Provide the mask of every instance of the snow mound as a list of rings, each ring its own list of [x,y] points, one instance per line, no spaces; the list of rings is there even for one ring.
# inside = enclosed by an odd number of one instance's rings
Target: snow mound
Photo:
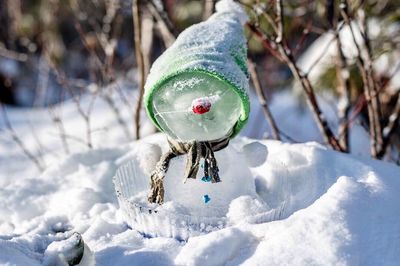
[[[218,184],[210,184],[195,180],[191,183],[182,184],[181,175],[183,168],[184,156],[173,160],[166,183],[170,201],[159,208],[173,220],[182,222],[183,213],[201,223],[209,217],[215,217],[226,222],[209,230],[191,232],[187,241],[183,238],[174,238],[151,235],[157,226],[147,215],[143,220],[143,224],[134,226],[123,208],[119,209],[112,181],[118,169],[133,162],[142,179],[143,187],[149,186],[146,178],[161,153],[166,151],[167,145],[164,135],[156,134],[118,149],[99,149],[72,155],[54,165],[39,177],[23,176],[0,189],[0,264],[37,265],[57,259],[60,251],[66,254],[70,242],[61,243],[76,232],[80,233],[85,244],[83,260],[94,261],[95,265],[253,265],[294,265],[397,265],[400,258],[400,193],[400,169],[395,165],[331,151],[315,143],[297,144],[285,144],[275,141],[256,141],[244,138],[234,138],[228,149],[216,153],[221,169],[222,189],[218,188]],[[165,231],[181,229],[165,219],[163,224],[157,225],[164,236],[171,233]],[[168,187],[175,185],[181,188],[187,185],[192,187],[181,195]],[[206,191],[212,200],[205,205],[200,198]],[[220,196],[214,194],[214,189],[224,191]],[[144,194],[130,200],[146,199]]]

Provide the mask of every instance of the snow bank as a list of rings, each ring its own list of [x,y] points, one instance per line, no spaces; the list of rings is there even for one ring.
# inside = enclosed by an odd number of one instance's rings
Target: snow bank
[[[220,214],[229,222],[222,228],[190,238],[186,241],[162,237],[150,237],[151,231],[139,232],[127,225],[125,217],[119,208],[112,181],[117,169],[131,160],[137,160],[137,167],[146,174],[154,163],[152,153],[143,153],[150,147],[159,153],[166,148],[166,141],[163,135],[157,134],[118,149],[102,149],[79,153],[62,160],[38,177],[21,176],[13,186],[0,188],[0,249],[0,262],[21,265],[37,265],[57,257],[57,250],[65,250],[55,242],[69,239],[73,232],[79,232],[87,246],[85,254],[98,265],[171,265],[175,264],[184,265],[266,265],[283,265],[287,264],[308,265],[396,265],[400,258],[400,193],[400,168],[391,164],[338,153],[324,148],[316,143],[296,144],[284,144],[274,141],[255,141],[244,138],[235,138],[229,148],[238,151],[225,159],[218,151],[223,182],[235,176],[233,184],[240,192],[237,198],[232,197]],[[176,194],[169,201],[190,200],[187,206],[195,206],[197,210],[189,208],[198,219],[202,219],[202,209],[206,212],[208,205],[196,200],[204,191],[200,191],[200,184],[191,186],[190,197]],[[183,157],[173,160],[170,178],[173,183],[182,187],[180,176]],[[241,189],[242,182],[253,180],[254,190]],[[269,155],[262,161],[255,154],[266,154],[266,149]],[[218,188],[209,186],[205,191],[212,191]],[[236,178],[236,170],[244,177]],[[212,195],[210,203],[217,199]]]

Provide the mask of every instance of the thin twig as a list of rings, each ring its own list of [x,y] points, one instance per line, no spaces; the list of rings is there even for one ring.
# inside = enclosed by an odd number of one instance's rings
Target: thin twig
[[[28,55],[24,53],[20,53],[10,50],[6,49],[3,43],[0,42],[0,57],[2,57],[18,61],[22,62],[26,62],[28,59]]]
[[[158,29],[161,36],[165,45],[167,48],[172,45],[176,38],[172,29],[168,25],[170,24],[169,20],[166,20],[167,16],[166,14],[163,14],[163,12],[156,8],[153,2],[154,1],[148,1],[147,4],[147,8],[151,14],[155,19],[157,22]]]
[[[346,126],[350,126],[357,118],[361,113],[361,112],[366,105],[370,102],[366,100],[365,95],[366,94],[361,94],[358,98],[355,104],[354,103],[355,108],[353,109],[351,117],[348,120],[348,125]],[[400,63],[398,63],[389,77],[381,86],[379,89],[378,93],[379,93],[385,90],[390,84],[390,82],[396,74],[397,72],[400,68]],[[376,95],[372,95],[372,98],[377,96]]]
[[[349,115],[351,107],[350,77],[350,72],[343,52],[342,41],[340,37],[340,28],[338,28],[338,19],[332,18],[333,22],[331,23],[335,29],[334,36],[335,36],[337,53],[336,66],[336,72],[338,83],[337,90],[339,94],[338,112],[339,120],[339,127],[338,131],[339,135],[339,142],[344,151],[349,152],[349,129],[348,123],[349,119]],[[334,9],[334,3],[335,2],[331,1],[332,8]]]
[[[86,143],[88,148],[92,150],[93,146],[91,134],[91,114],[94,104],[96,98],[98,93],[97,89],[92,96],[91,100],[88,107],[86,111],[85,111],[81,105],[80,99],[80,95],[76,96],[74,92],[69,84],[69,82],[65,76],[65,74],[60,72],[54,65],[50,60],[49,62],[50,66],[54,72],[57,78],[58,83],[65,89],[70,93],[72,99],[76,106],[78,112],[83,119],[85,123],[86,127]]]
[[[130,139],[131,135],[129,131],[128,127],[122,116],[120,111],[113,99],[108,93],[104,93],[102,94],[101,95],[102,99],[107,103],[113,112],[116,118],[118,123],[121,127],[127,139]]]
[[[5,123],[6,127],[11,134],[11,136],[14,142],[19,146],[22,151],[36,166],[41,173],[44,169],[43,162],[42,162],[32,153],[27,149],[24,143],[21,139],[17,134],[12,126],[7,114],[6,108],[4,104],[0,103],[1,106],[3,119]]]
[[[277,29],[276,32],[277,36],[275,40],[278,44],[283,42],[284,28],[284,23],[283,10],[282,1],[280,0],[275,0],[276,6],[275,4],[276,10],[276,15],[277,13],[276,20]]]
[[[391,115],[389,116],[389,120],[387,124],[383,130],[383,141],[382,148],[378,153],[376,157],[380,159],[386,154],[388,146],[389,146],[391,137],[392,137],[396,129],[399,125],[400,121],[400,94],[399,92],[397,101],[393,111]]]
[[[70,151],[68,143],[65,137],[62,137],[66,135],[66,131],[62,120],[59,114],[56,110],[56,107],[54,106],[49,106],[48,111],[51,117],[53,122],[56,126],[60,135],[60,139],[62,144],[63,149],[66,154],[70,154]]]
[[[280,24],[275,27],[280,31],[276,32],[278,37],[273,41],[256,27],[253,25],[249,28],[252,30],[256,29],[255,33],[262,38],[264,44],[267,44],[270,48],[279,52],[281,58],[287,65],[297,81],[299,81],[305,93],[307,102],[319,129],[326,143],[328,143],[334,150],[343,151],[343,150],[328,124],[325,117],[323,115],[317,102],[313,87],[307,76],[300,70],[295,60],[291,51],[287,45],[283,34],[283,7],[281,1],[276,1],[277,18],[276,22]],[[272,42],[275,45],[271,45]]]
[[[262,89],[258,74],[257,73],[256,67],[253,61],[249,59],[248,58],[248,63],[250,75],[256,92],[261,106],[263,110],[265,117],[267,120],[271,128],[273,138],[277,140],[280,140],[280,135],[279,130],[268,106],[266,97]]]
[[[343,18],[345,22],[348,26],[350,30],[353,41],[357,51],[357,66],[361,74],[364,86],[364,91],[365,97],[367,101],[367,106],[369,122],[369,126],[371,147],[371,154],[375,159],[378,153],[382,146],[382,135],[380,123],[380,117],[378,108],[379,104],[377,100],[372,99],[372,94],[377,91],[372,87],[375,87],[375,83],[373,80],[372,71],[368,70],[369,68],[366,63],[362,55],[362,51],[356,39],[355,34],[349,15],[348,4],[346,0],[341,0],[340,7],[340,11]]]
[[[383,143],[383,135],[381,122],[382,114],[381,110],[380,97],[375,79],[373,67],[372,57],[372,50],[368,33],[367,23],[366,21],[364,9],[360,7],[357,11],[358,11],[360,23],[360,32],[364,42],[366,48],[366,52],[364,55],[365,65],[369,86],[371,89],[371,95],[377,95],[371,99],[376,129],[376,137],[378,154],[381,151]],[[365,5],[365,2],[362,4]]]
[[[159,15],[161,16],[161,19],[160,19],[167,28],[169,32],[171,32],[173,36],[177,37],[178,33],[177,34],[176,28],[171,21],[168,15],[164,1],[157,1],[157,3],[156,4],[156,0],[149,0],[148,3],[154,7]]]
[[[140,139],[140,124],[142,104],[144,92],[145,75],[145,71],[144,60],[142,51],[141,30],[141,17],[139,5],[139,0],[133,0],[132,6],[133,22],[134,27],[134,31],[135,53],[137,66],[139,73],[139,96],[137,102],[135,113],[135,133],[136,139]]]
[[[141,23],[141,32],[145,32],[146,34],[142,36],[141,37],[141,46],[143,58],[144,70],[145,76],[147,76],[149,72],[151,64],[151,59],[154,33],[153,28],[154,30],[154,21],[152,16],[148,10],[144,9],[143,11]]]

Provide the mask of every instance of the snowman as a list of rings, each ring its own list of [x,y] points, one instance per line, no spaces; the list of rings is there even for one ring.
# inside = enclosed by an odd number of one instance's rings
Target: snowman
[[[145,95],[144,100],[147,113],[156,127],[167,135],[170,151],[163,155],[151,175],[151,187],[148,197],[149,202],[162,204],[164,200],[164,191],[163,180],[168,170],[169,164],[171,159],[181,155],[187,154],[186,168],[183,176],[184,180],[196,177],[200,167],[204,172],[203,180],[215,183],[220,182],[219,169],[213,153],[225,148],[229,144],[229,140],[238,134],[248,119],[250,108],[248,93],[247,48],[242,26],[248,20],[246,15],[239,5],[230,0],[224,0],[217,3],[216,8],[217,12],[206,21],[192,26],[182,32],[173,45],[169,48],[154,62],[145,85]],[[211,200],[205,195],[204,202]]]

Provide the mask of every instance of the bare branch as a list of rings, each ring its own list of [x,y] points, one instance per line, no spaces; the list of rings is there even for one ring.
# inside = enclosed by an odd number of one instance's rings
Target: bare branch
[[[153,2],[154,1],[148,1],[147,4],[147,8],[151,14],[155,19],[157,21],[157,25],[160,33],[165,45],[167,48],[172,45],[176,38],[174,34],[172,29],[168,26],[170,23],[168,19],[168,16],[156,8]]]
[[[280,140],[280,135],[279,130],[272,115],[268,106],[266,97],[262,89],[258,74],[257,73],[255,64],[249,58],[248,60],[249,70],[254,87],[265,116],[271,128],[273,138],[277,140]]]
[[[60,135],[60,139],[65,153],[68,154],[70,153],[68,142],[64,136],[66,135],[66,131],[62,120],[58,112],[57,111],[55,106],[50,106],[48,109],[48,111],[51,117],[53,122],[56,126]]]
[[[121,127],[122,128],[124,133],[128,140],[129,138],[130,140],[131,135],[126,124],[126,123],[122,117],[121,113],[119,109],[111,96],[112,95],[106,94],[108,93],[103,93],[101,96],[103,100],[107,101],[106,102],[112,110],[114,114],[116,117],[118,123]]]
[[[46,58],[49,55],[46,55],[46,47],[44,47],[42,52],[40,56],[38,70],[38,78],[37,85],[35,90],[35,94],[33,106],[35,107],[44,106],[45,104],[47,91],[48,87],[49,77],[49,73],[50,69],[48,64]]]
[[[282,1],[280,0],[275,0],[276,6],[275,4],[276,10],[276,15],[277,13],[276,20],[277,30],[276,32],[277,36],[275,40],[277,43],[281,43],[283,41],[284,29],[284,23],[283,10]]]
[[[262,39],[263,43],[280,54],[280,59],[288,66],[296,80],[300,83],[305,93],[307,102],[319,129],[326,143],[328,143],[334,150],[343,151],[343,150],[328,124],[325,117],[323,115],[317,102],[313,87],[307,76],[300,70],[293,56],[292,52],[287,45],[283,33],[283,7],[281,1],[276,1],[277,18],[276,21],[279,24],[275,27],[280,31],[276,32],[278,37],[273,41],[260,31],[256,26],[252,25],[251,30],[256,29],[255,33]]]
[[[350,75],[350,72],[343,52],[342,41],[340,37],[340,29],[337,25],[337,19],[335,19],[335,22],[331,23],[335,28],[334,37],[335,35],[337,53],[336,68],[336,72],[338,83],[337,90],[339,94],[338,112],[339,120],[339,127],[338,131],[339,135],[339,142],[342,148],[348,153],[350,148],[349,145],[349,115],[351,107]],[[334,9],[333,1],[330,2]]]
[[[4,57],[10,59],[22,62],[26,62],[28,59],[28,55],[23,53],[19,53],[11,50],[6,49],[3,43],[0,43],[0,57]]]
[[[49,62],[49,66],[51,67],[55,74],[57,78],[58,83],[67,91],[69,92],[73,101],[74,102],[78,112],[83,119],[85,123],[86,127],[86,143],[88,148],[92,150],[93,146],[91,135],[91,114],[96,97],[98,92],[97,91],[93,94],[87,110],[85,111],[82,106],[80,100],[80,95],[76,95],[72,89],[67,78],[66,79],[65,74],[60,72],[54,65],[50,60]],[[63,133],[62,131],[62,135],[66,135]]]
[[[137,65],[139,73],[139,96],[137,102],[135,113],[135,127],[136,139],[140,139],[140,122],[142,105],[144,90],[145,76],[145,72],[144,59],[143,59],[141,35],[142,35],[141,30],[141,17],[139,5],[139,0],[133,0],[132,7],[134,31],[135,53]]]
[[[156,13],[161,17],[159,18],[155,18],[158,20],[162,21],[162,22],[171,34],[175,37],[177,36],[176,29],[170,19],[168,15],[164,4],[162,3],[165,1],[155,0],[149,0],[148,3],[150,5],[154,7],[156,11]]]
[[[19,146],[22,151],[36,166],[41,173],[44,169],[43,162],[42,162],[32,153],[27,149],[24,143],[15,131],[10,122],[7,114],[6,107],[2,104],[0,103],[1,106],[3,119],[5,123],[6,127],[11,134],[13,141]]]
[[[151,59],[154,33],[153,28],[154,30],[154,23],[152,15],[147,11],[149,10],[144,9],[143,11],[141,23],[141,32],[145,32],[146,34],[142,36],[141,37],[141,45],[143,57],[144,71],[146,75],[149,73],[151,65]]]
[[[372,61],[366,62],[365,61],[362,55],[362,50],[356,39],[353,27],[349,16],[348,5],[346,0],[341,0],[340,7],[340,11],[343,18],[345,22],[348,26],[350,30],[353,41],[357,51],[357,66],[361,74],[364,86],[364,91],[365,97],[367,101],[367,106],[369,122],[369,129],[371,137],[370,139],[371,143],[371,154],[375,159],[379,151],[382,147],[382,132],[380,122],[380,106],[379,101],[377,97],[373,97],[373,94],[377,95],[377,92],[374,80],[372,69]],[[371,63],[371,67],[367,66]]]
[[[381,159],[386,153],[388,147],[390,143],[390,140],[394,133],[400,122],[400,94],[399,92],[397,101],[393,111],[389,118],[388,124],[386,126],[383,130],[383,140],[382,149],[378,152],[377,157],[377,158]]]

